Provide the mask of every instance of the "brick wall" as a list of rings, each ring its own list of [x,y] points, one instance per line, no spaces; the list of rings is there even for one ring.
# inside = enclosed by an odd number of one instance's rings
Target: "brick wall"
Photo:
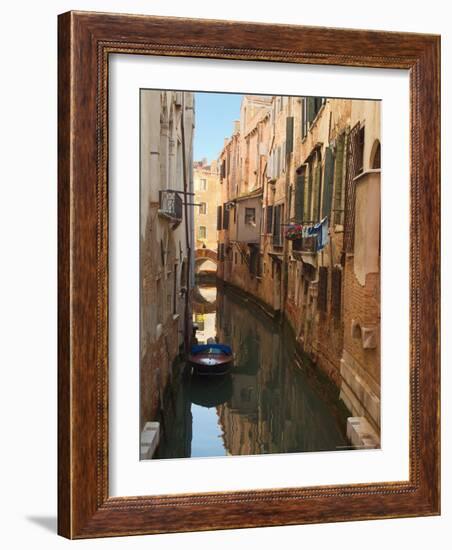
[[[346,257],[345,272],[344,301],[344,348],[362,368],[369,377],[368,382],[380,386],[380,273],[367,274],[365,285],[361,287],[354,273],[353,266],[353,256]],[[376,326],[377,339],[375,349],[364,349],[362,337],[359,333],[362,327],[371,327]],[[353,336],[352,332],[352,324],[355,320],[355,329]],[[359,324],[360,330],[356,324]]]
[[[145,422],[157,419],[160,408],[160,402],[163,398],[164,393],[172,375],[172,365],[177,356],[179,351],[178,342],[178,321],[171,319],[163,326],[161,336],[155,341],[148,344],[145,354],[141,359],[140,364],[140,431],[143,427]]]

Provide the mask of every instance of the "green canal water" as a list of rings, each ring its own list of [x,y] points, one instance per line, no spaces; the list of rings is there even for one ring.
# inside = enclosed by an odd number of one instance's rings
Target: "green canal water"
[[[213,337],[232,346],[236,357],[232,373],[221,377],[198,377],[192,374],[189,365],[180,365],[175,369],[172,387],[168,389],[164,415],[160,419],[161,425],[160,442],[154,458],[174,458],[345,450],[351,448],[346,436],[347,411],[338,396],[338,391],[312,363],[297,354],[293,334],[286,324],[273,320],[256,305],[232,290],[208,286],[197,288],[194,304],[194,322],[198,324],[197,337],[200,344]]]

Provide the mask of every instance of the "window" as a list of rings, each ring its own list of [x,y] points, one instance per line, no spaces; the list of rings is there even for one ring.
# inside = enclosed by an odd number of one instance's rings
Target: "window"
[[[273,236],[273,246],[282,246],[282,228],[281,223],[283,215],[283,205],[278,205],[274,207],[274,213]]]
[[[221,230],[222,228],[222,207],[221,205],[217,207],[217,230]]]
[[[334,223],[336,224],[343,225],[344,221],[344,193],[345,185],[344,187],[345,171],[346,159],[345,155],[347,142],[345,132],[337,138],[335,159],[334,180],[334,204],[333,208],[334,212]]]
[[[359,123],[352,128],[349,136],[347,149],[347,173],[345,189],[344,220],[344,248],[345,252],[353,253],[354,249],[355,213],[355,185],[354,178],[362,171],[363,161],[364,130]]]
[[[201,191],[206,191],[207,189],[207,180],[205,179],[200,179],[198,183],[198,190]]]
[[[313,178],[314,166],[312,159],[308,166],[307,188],[305,188],[304,199],[304,209],[303,222],[312,222],[311,206],[313,185],[314,176]]]
[[[266,231],[267,235],[272,233],[273,215],[273,205],[268,205],[266,211]]]
[[[326,216],[331,220],[331,210],[333,193],[334,173],[334,164],[335,160],[331,148],[327,146],[325,154],[325,163],[324,176],[323,187],[322,210],[322,218]]]
[[[306,137],[308,129],[307,126],[308,125],[307,118],[307,98],[302,96],[301,101],[301,135],[302,139]]]
[[[381,169],[381,145],[380,143],[377,139],[373,147],[373,152],[371,156],[371,162],[370,164],[372,169]]]
[[[203,215],[207,214],[207,204],[205,202],[201,202],[199,208],[199,214],[203,214]]]
[[[228,228],[229,230],[229,216],[230,212],[226,204],[224,204],[223,209],[223,229],[227,230]]]
[[[364,152],[365,134],[365,130],[364,126],[360,128],[358,136],[358,148],[357,152],[358,156],[358,161],[357,172],[358,174],[362,172],[363,172],[364,166]]]
[[[198,239],[206,239],[207,237],[207,230],[205,226],[199,226],[198,231]]]
[[[304,214],[304,198],[305,176],[305,167],[303,167],[297,171],[295,191],[295,219],[297,223],[303,222]]]
[[[245,208],[245,224],[256,226],[256,209],[254,208]]]
[[[312,188],[313,198],[313,202],[312,221],[320,221],[320,213],[321,191],[322,167],[321,162],[321,158],[319,154],[317,154],[317,161],[313,170],[313,184]]]
[[[287,117],[286,120],[286,154],[289,154],[293,152],[293,141],[294,121],[294,117]]]
[[[301,109],[302,107],[301,120],[301,134],[303,139],[306,136],[309,128],[312,123],[316,117],[322,106],[326,102],[326,98],[320,97],[306,97],[302,99]]]

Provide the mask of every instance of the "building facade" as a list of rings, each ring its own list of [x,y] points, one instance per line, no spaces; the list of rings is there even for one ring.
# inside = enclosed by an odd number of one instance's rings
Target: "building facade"
[[[204,249],[215,252],[217,249],[217,208],[220,198],[219,174],[217,161],[213,160],[209,165],[205,159],[194,163],[194,201],[195,205],[194,212],[194,237],[195,249],[198,253],[195,258],[195,271],[201,270],[207,272],[215,272],[217,267],[216,263],[205,254],[200,252]]]
[[[219,274],[221,278],[256,295],[260,292],[258,287],[262,269],[262,257],[260,249],[260,240],[262,221],[262,204],[267,165],[267,159],[270,136],[270,118],[271,98],[264,96],[244,96],[241,108],[241,119],[235,123],[233,135],[226,142],[220,156],[221,203],[218,207],[217,226],[219,233],[218,255],[220,259],[219,266]]]
[[[186,326],[190,321],[191,313],[187,297],[193,284],[193,266],[194,262],[192,237],[194,229],[193,208],[184,197],[192,197],[193,189],[193,165],[194,97],[192,93],[149,90],[140,90],[141,111],[141,153],[140,176],[141,225],[140,256],[141,287],[140,305],[140,426],[155,419],[162,405],[166,387],[172,376],[173,364],[184,344],[185,335],[191,328]]]
[[[299,348],[314,361],[340,389],[340,395],[354,419],[350,429],[369,436],[360,438],[361,444],[375,446],[379,444],[380,421],[380,239],[380,103],[375,101],[334,99],[315,97],[243,96],[241,118],[220,154],[221,206],[218,211],[218,232],[219,278],[251,295],[274,315],[284,316],[293,328]]]

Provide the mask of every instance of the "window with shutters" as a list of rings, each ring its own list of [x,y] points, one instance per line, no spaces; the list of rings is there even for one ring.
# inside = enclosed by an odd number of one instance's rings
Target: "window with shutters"
[[[342,269],[337,266],[332,269],[331,294],[331,309],[332,315],[335,320],[340,321],[341,317],[341,311],[342,289]]]
[[[377,139],[374,145],[372,157],[370,165],[372,169],[381,169],[381,145],[380,143]]]
[[[328,215],[329,221],[331,218],[331,212],[333,191],[334,179],[334,164],[335,160],[331,148],[327,146],[325,153],[325,163],[323,183],[322,211],[322,219]]]
[[[266,232],[267,234],[271,234],[272,232],[273,218],[273,206],[269,205],[266,210]]]
[[[355,211],[355,183],[354,178],[358,175],[359,171],[362,166],[362,153],[360,145],[361,138],[360,125],[359,122],[351,131],[349,135],[347,157],[347,169],[345,191],[344,220],[344,248],[345,252],[352,253],[354,249]]]
[[[320,210],[322,179],[322,168],[320,155],[318,155],[317,163],[315,165],[313,172],[314,179],[313,184],[313,206],[312,221],[320,221]]]
[[[305,137],[312,123],[316,117],[322,106],[326,103],[326,98],[322,97],[306,97],[302,103],[302,137]]]
[[[301,101],[301,136],[303,140],[306,136],[308,131],[307,110],[307,98],[302,96]]]
[[[299,223],[303,222],[304,212],[305,175],[305,167],[301,167],[297,172],[295,190],[295,210],[294,214],[296,222]]]
[[[314,100],[314,118],[316,117],[322,106],[325,102],[326,98],[320,97],[315,97]]]
[[[327,297],[328,275],[328,268],[323,266],[319,268],[318,290],[317,301],[317,307],[319,311],[326,312],[327,310]]]
[[[287,117],[286,120],[286,154],[289,154],[293,152],[293,141],[294,121],[294,117]]]
[[[336,145],[334,177],[334,203],[333,201],[334,224],[343,225],[344,221],[344,189],[345,177],[346,155],[347,137],[345,133],[343,133],[337,138]]]
[[[359,128],[358,138],[357,155],[358,156],[357,163],[357,174],[363,172],[364,166],[364,152],[365,134],[365,130],[364,126]]]
[[[304,198],[304,207],[303,222],[311,222],[312,220],[311,207],[312,195],[314,168],[313,162],[311,161],[308,166],[307,185],[305,189]]]
[[[283,209],[283,205],[278,205],[274,207],[273,216],[274,216],[273,231],[273,246],[282,246],[282,225]]]
[[[223,209],[223,229],[227,230],[229,227],[230,210],[227,208],[226,204],[224,204]]]
[[[221,205],[217,207],[217,230],[221,230],[222,228],[222,207]]]
[[[315,98],[313,97],[307,97],[306,100],[306,121],[307,129],[308,131],[315,117]]]

